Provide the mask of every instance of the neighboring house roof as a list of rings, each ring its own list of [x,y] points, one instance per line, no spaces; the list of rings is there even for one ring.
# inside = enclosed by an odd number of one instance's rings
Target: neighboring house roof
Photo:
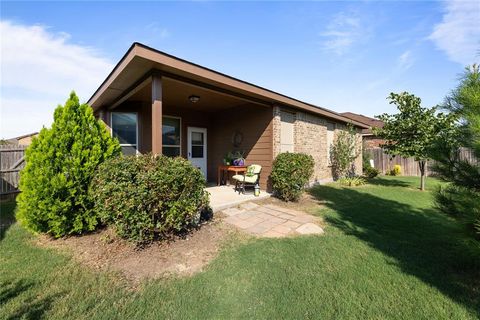
[[[361,130],[364,135],[373,135],[372,128],[383,128],[384,124],[384,122],[378,119],[373,118],[359,114],[354,113],[350,112],[345,112],[340,114],[342,115],[353,120],[360,122],[368,126],[368,129]]]
[[[345,117],[338,113],[312,104],[301,101],[241,80],[168,54],[139,43],[135,42],[129,49],[89,100],[88,103],[95,111],[104,106],[110,106],[124,97],[128,92],[133,90],[140,84],[147,81],[152,72],[159,72],[164,76],[185,79],[206,85],[215,90],[223,90],[241,96],[246,96],[272,105],[276,104],[288,106],[317,114],[346,123],[350,122],[360,128],[368,128],[366,124]]]
[[[27,142],[24,144],[30,144],[30,139],[25,139],[27,138],[31,138],[39,134],[37,133],[39,132],[35,132],[31,133],[8,139],[6,141],[11,144],[23,144],[22,141],[23,141]]]

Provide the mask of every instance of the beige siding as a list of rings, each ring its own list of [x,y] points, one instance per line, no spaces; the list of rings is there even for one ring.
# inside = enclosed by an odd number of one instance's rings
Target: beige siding
[[[295,116],[293,113],[282,111],[280,118],[281,122],[280,133],[280,152],[294,152],[294,130]]]
[[[261,107],[251,104],[248,104],[216,113],[212,115],[212,129],[209,138],[209,172],[211,172],[210,179],[214,181],[217,179],[217,169],[218,165],[222,164],[225,154],[230,151],[243,151],[245,155],[246,164],[258,164],[262,166],[262,172],[260,178],[260,188],[269,190],[269,178],[272,166],[272,113],[271,108]],[[243,140],[241,144],[237,147],[233,145],[232,138],[236,132],[241,133]]]

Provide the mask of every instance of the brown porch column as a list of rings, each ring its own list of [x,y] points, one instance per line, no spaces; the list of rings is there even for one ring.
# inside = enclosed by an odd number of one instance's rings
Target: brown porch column
[[[157,75],[153,75],[152,78],[152,153],[158,155],[162,155],[162,81],[161,76]]]

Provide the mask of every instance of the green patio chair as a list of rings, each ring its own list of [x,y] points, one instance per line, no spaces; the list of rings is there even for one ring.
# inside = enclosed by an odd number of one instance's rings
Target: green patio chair
[[[253,186],[255,187],[258,183],[259,185],[260,175],[262,168],[261,166],[256,164],[252,164],[247,167],[245,174],[237,174],[232,177],[235,181],[235,191],[237,191],[240,193],[245,193],[245,186]]]

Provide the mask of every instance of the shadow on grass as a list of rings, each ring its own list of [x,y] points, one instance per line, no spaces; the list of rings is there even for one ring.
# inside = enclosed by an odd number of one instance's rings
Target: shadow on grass
[[[412,275],[437,288],[452,299],[464,305],[480,316],[480,253],[479,247],[468,240],[464,235],[459,227],[446,217],[431,209],[425,209],[421,210],[408,204],[386,199],[367,193],[348,188],[339,188],[326,185],[313,188],[310,193],[319,200],[325,200],[325,205],[338,212],[339,216],[331,215],[324,218],[327,222],[347,234],[352,235],[365,242],[375,249],[395,259],[397,264],[403,272]],[[388,186],[403,184],[398,181],[386,180]],[[384,179],[375,179],[381,183],[385,183]],[[384,192],[399,192],[391,189]]]
[[[3,282],[1,283],[0,290],[0,305],[6,304],[9,300],[13,299],[19,295],[23,292],[29,290],[33,285],[33,283],[20,280],[20,281],[7,283]]]
[[[369,179],[368,178],[368,183],[372,185],[384,186],[399,187],[407,187],[411,186],[411,184],[407,182],[399,180],[391,179],[387,179],[380,177],[375,177],[377,178]]]
[[[38,297],[26,299],[20,303],[16,310],[4,319],[39,319],[43,318],[45,313],[50,309],[54,300],[61,294],[55,294],[40,298]],[[33,283],[20,280],[15,282],[5,283],[1,283],[0,296],[0,305],[4,305],[11,300],[16,298],[25,292],[31,289],[34,285]]]
[[[9,201],[4,201],[0,202],[0,242],[4,237],[6,232],[10,227],[12,225],[15,223],[15,212],[16,204],[15,200],[7,200]]]

